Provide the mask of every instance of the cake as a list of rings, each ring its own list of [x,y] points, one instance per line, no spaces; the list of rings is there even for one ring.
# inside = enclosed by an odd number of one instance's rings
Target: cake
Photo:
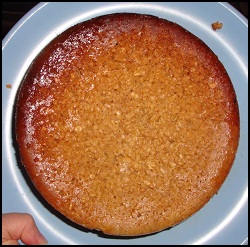
[[[101,231],[107,235],[126,236],[136,236],[155,233],[179,224],[201,209],[219,190],[229,173],[234,161],[239,141],[239,113],[236,95],[228,73],[213,51],[200,39],[176,23],[152,15],[132,13],[115,13],[101,16],[76,24],[57,36],[36,56],[22,80],[17,96],[15,118],[15,130],[21,161],[35,187],[50,205],[71,221],[90,229]]]

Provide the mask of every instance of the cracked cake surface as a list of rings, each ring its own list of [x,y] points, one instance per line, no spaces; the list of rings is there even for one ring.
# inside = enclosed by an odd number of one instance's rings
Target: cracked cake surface
[[[16,136],[22,162],[36,188],[53,207],[69,219],[89,229],[96,229],[110,235],[133,236],[157,232],[176,225],[189,217],[203,207],[218,191],[230,171],[237,151],[239,136],[239,114],[236,96],[232,83],[224,67],[218,58],[204,42],[177,24],[151,15],[124,13],[115,13],[94,18],[69,28],[49,43],[34,60],[23,78],[18,95],[16,109]]]

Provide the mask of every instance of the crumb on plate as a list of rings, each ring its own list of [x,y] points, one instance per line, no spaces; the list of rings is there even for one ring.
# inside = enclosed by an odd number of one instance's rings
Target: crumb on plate
[[[223,27],[223,23],[221,23],[218,21],[216,22],[215,22],[211,24],[212,28],[212,29],[216,31],[217,29],[221,29]]]

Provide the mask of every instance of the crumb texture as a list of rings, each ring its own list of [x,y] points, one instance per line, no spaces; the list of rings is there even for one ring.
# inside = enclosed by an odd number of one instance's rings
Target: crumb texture
[[[223,23],[221,23],[218,21],[215,22],[211,24],[213,30],[215,31],[222,28],[223,27]]]
[[[23,80],[17,104],[16,129],[17,138],[23,163],[36,187],[50,204],[71,220],[88,228],[101,230],[105,233],[115,235],[141,235],[159,231],[179,223],[200,209],[219,189],[231,168],[237,148],[239,135],[239,118],[236,97],[230,80],[223,66],[211,50],[200,40],[176,24],[152,16],[132,14],[114,14],[93,19],[75,26],[61,34],[45,48],[34,61]]]

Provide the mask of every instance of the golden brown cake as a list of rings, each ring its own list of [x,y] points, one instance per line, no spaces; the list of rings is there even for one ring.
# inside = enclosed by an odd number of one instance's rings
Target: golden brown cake
[[[16,135],[22,162],[36,188],[53,207],[71,220],[90,229],[96,229],[111,235],[135,236],[157,232],[176,225],[189,217],[203,207],[218,191],[228,174],[235,158],[239,139],[239,114],[235,91],[225,68],[208,46],[195,36],[177,24],[149,15],[122,13],[116,13],[95,18],[76,25],[65,31],[48,44],[34,60],[23,79],[18,95],[16,110]]]

